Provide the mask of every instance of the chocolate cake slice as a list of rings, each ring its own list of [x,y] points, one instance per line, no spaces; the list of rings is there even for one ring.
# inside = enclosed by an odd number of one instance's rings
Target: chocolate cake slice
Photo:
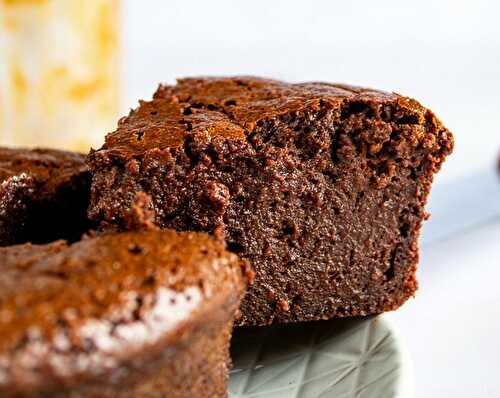
[[[104,235],[69,245],[62,240],[44,246],[27,244],[1,248],[0,281],[0,396],[4,398],[69,398],[102,398],[225,397],[227,374],[229,341],[234,317],[245,287],[244,264],[236,255],[226,252],[222,244],[204,234],[151,231]]]
[[[374,314],[395,309],[416,292],[417,284],[415,274],[418,257],[418,236],[422,222],[427,216],[424,208],[434,175],[452,149],[453,137],[433,113],[414,100],[397,94],[338,84],[316,83],[292,84],[250,77],[232,78],[195,78],[179,80],[176,86],[160,86],[152,101],[140,101],[140,106],[120,121],[117,130],[107,136],[103,147],[89,155],[88,163],[93,175],[89,216],[105,230],[109,228],[128,229],[127,217],[138,193],[145,192],[151,199],[149,210],[154,211],[154,223],[161,227],[209,232],[227,241],[228,248],[250,262],[256,273],[256,279],[242,303],[240,325],[253,325]]]
[[[85,156],[80,154],[50,149],[26,149],[0,148],[0,246],[29,242],[44,243],[62,238],[76,241],[90,226],[86,215],[90,196],[90,175],[85,164]]]

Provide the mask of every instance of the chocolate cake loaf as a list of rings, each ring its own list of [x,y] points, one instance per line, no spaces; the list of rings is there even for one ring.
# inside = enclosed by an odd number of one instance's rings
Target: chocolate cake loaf
[[[33,150],[23,149],[0,148],[0,246],[28,242],[44,243],[62,238],[70,240],[77,240],[90,226],[86,215],[90,194],[90,176],[85,163],[85,156],[80,154],[48,149],[37,149]]]
[[[223,245],[204,234],[149,231],[106,235],[81,241],[69,246],[63,240],[42,246],[27,244],[1,248],[0,282],[0,397],[101,398],[225,397],[229,342],[233,320],[245,287],[243,262],[235,255],[225,251]]]
[[[398,308],[417,288],[415,273],[418,260],[418,237],[422,222],[427,216],[424,208],[434,175],[453,148],[453,137],[431,111],[412,99],[396,94],[338,84],[316,83],[292,84],[250,77],[232,78],[194,78],[180,80],[176,86],[160,86],[152,101],[140,101],[140,106],[120,121],[117,130],[107,136],[103,147],[89,155],[88,162],[93,175],[89,216],[104,229],[128,229],[127,217],[138,193],[150,196],[149,210],[154,213],[154,223],[163,228],[209,232],[227,241],[228,248],[250,262],[256,273],[256,279],[242,303],[240,325],[253,325],[374,314]]]

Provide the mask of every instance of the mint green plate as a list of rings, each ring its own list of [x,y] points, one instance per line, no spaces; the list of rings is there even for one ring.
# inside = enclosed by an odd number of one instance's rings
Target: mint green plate
[[[273,398],[324,398],[328,397],[343,398],[413,398],[413,380],[406,352],[394,329],[386,318],[382,317],[359,319],[346,319],[256,328],[237,329],[233,337],[232,346],[233,369],[230,374],[229,391],[229,398],[248,398],[252,397]]]

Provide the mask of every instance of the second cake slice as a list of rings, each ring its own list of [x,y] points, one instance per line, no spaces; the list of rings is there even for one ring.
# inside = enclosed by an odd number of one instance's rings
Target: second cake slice
[[[226,252],[222,244],[203,234],[168,231],[150,231],[145,233],[133,232],[105,235],[68,245],[63,240],[44,245],[27,244],[0,248],[0,396],[4,398],[67,397],[96,398],[225,397],[227,373],[229,361],[229,343],[234,317],[245,287],[244,264],[236,255]]]

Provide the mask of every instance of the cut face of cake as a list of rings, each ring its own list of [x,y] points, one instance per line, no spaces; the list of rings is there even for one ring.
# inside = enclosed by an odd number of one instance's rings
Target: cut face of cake
[[[222,244],[204,234],[167,231],[151,231],[110,234],[68,245],[63,240],[45,245],[24,244],[0,249],[0,347],[0,397],[98,398],[225,397],[226,393],[229,342],[233,321],[245,288],[245,265],[236,255],[226,252]]]
[[[0,246],[29,242],[44,243],[59,239],[78,240],[82,234],[88,230],[90,226],[86,215],[90,194],[90,175],[85,164],[85,156],[77,153],[68,152],[49,149],[38,149],[32,150],[24,149],[0,148]]]
[[[117,130],[107,136],[104,147],[89,154],[88,163],[93,175],[89,216],[104,229],[131,229],[128,217],[139,193],[149,195],[148,210],[154,213],[154,222],[158,227],[209,232],[226,241],[229,249],[250,262],[256,273],[255,281],[242,303],[240,325],[255,325],[373,314],[395,309],[413,295],[417,287],[415,273],[418,260],[418,237],[422,222],[427,216],[424,208],[434,175],[454,146],[452,136],[431,111],[412,99],[395,94],[344,85],[320,83],[292,84],[250,77],[233,78],[194,78],[180,80],[176,86],[160,86],[152,101],[144,102],[119,122]]]

